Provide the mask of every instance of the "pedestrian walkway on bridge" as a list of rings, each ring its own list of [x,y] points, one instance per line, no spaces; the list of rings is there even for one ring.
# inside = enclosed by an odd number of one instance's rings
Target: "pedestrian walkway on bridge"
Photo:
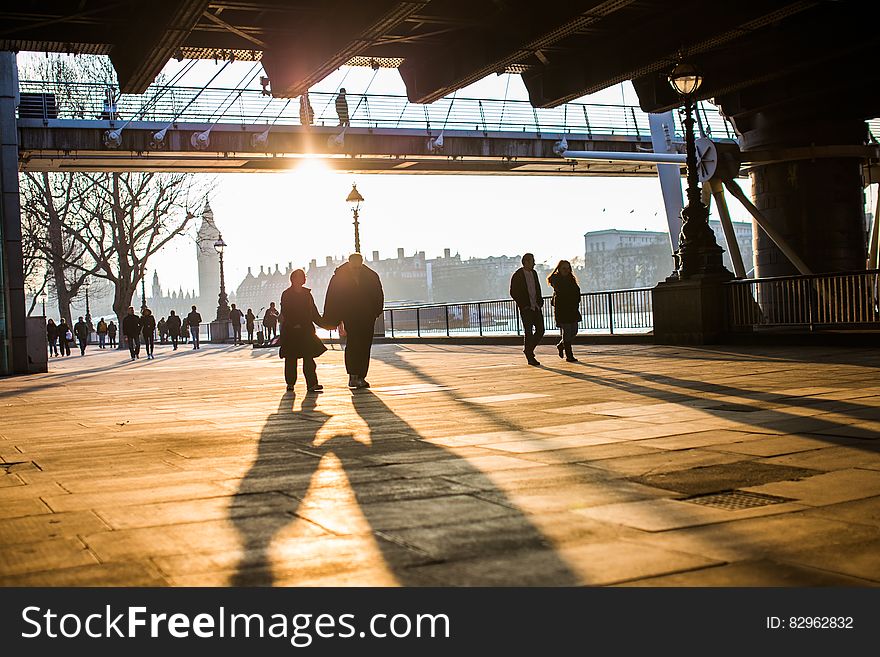
[[[340,350],[327,351],[319,365],[324,394],[286,393],[280,360],[269,351],[209,344],[199,352],[158,353],[157,360],[130,363],[124,353],[98,352],[52,364],[50,374],[0,380],[0,585],[400,585],[875,586],[880,577],[880,349],[750,347],[713,349],[640,345],[579,346],[580,363],[566,363],[539,351],[544,367],[527,368],[516,346],[376,345],[368,390],[348,391]]]

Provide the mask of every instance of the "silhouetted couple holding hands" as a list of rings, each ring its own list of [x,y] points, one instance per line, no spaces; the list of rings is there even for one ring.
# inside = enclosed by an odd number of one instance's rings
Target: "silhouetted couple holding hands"
[[[285,358],[285,378],[288,390],[293,390],[297,377],[297,361],[301,358],[308,392],[316,392],[324,389],[318,382],[315,359],[327,350],[316,334],[315,325],[331,331],[342,325],[347,336],[344,359],[349,379],[348,388],[368,388],[367,376],[375,323],[383,311],[384,296],[379,276],[364,264],[360,253],[352,253],[347,262],[336,269],[328,285],[323,316],[319,313],[309,288],[304,287],[306,276],[302,269],[294,270],[290,276],[291,286],[282,294],[281,305],[280,357]]]

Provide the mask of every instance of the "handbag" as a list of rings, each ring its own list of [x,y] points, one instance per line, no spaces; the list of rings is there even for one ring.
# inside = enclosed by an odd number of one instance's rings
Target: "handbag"
[[[66,340],[70,341],[73,339],[73,335],[71,331],[69,330],[67,330],[65,334],[65,336]]]

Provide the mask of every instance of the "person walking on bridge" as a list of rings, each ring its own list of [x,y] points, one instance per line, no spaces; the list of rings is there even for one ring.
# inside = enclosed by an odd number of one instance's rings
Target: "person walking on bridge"
[[[510,295],[516,303],[521,317],[525,335],[524,342],[524,353],[529,365],[539,366],[540,362],[536,359],[534,351],[544,334],[544,321],[542,312],[543,298],[539,278],[534,269],[535,261],[533,253],[527,253],[522,256],[522,267],[513,274],[510,283]]]
[[[348,127],[350,124],[349,110],[347,101],[345,88],[340,88],[340,89],[335,101],[335,106],[339,121],[339,127]]]
[[[246,329],[248,334],[248,342],[252,344],[254,339],[254,335],[255,323],[256,317],[251,309],[249,308],[245,316],[246,325]]]
[[[347,337],[344,357],[350,388],[368,388],[369,384],[366,380],[369,367],[370,355],[376,320],[383,313],[384,295],[380,279],[377,273],[363,264],[363,256],[359,253],[352,253],[347,262],[336,269],[329,283],[326,294],[324,313],[324,328],[331,329],[336,328],[342,321]]]

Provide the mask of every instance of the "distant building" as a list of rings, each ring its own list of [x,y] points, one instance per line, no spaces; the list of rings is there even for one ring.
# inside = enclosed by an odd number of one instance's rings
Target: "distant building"
[[[642,287],[651,287],[663,280],[673,272],[674,264],[671,244],[668,233],[655,231],[631,231],[614,229],[589,232],[585,234],[585,270],[581,284],[583,290],[593,291]],[[752,224],[748,222],[732,222],[747,274],[751,273],[754,267]],[[733,271],[731,259],[725,247],[725,241],[720,222],[711,219],[709,223],[715,234],[717,243],[724,248],[723,263],[729,270]]]

